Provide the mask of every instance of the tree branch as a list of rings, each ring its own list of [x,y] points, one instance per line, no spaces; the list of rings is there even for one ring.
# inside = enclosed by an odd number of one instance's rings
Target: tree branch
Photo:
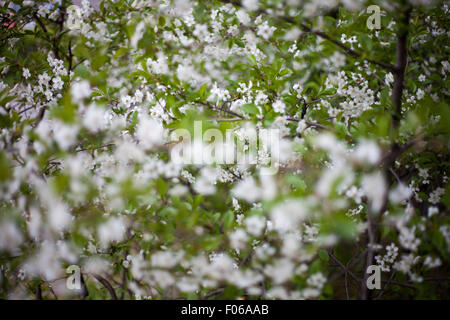
[[[112,300],[117,300],[117,296],[114,289],[110,283],[104,278],[100,275],[99,274],[91,273],[91,275],[95,277],[109,292],[111,296]]]
[[[333,253],[329,252],[329,255],[332,259],[334,261],[344,270],[346,274],[348,273],[354,280],[356,283],[360,284],[361,280],[347,267],[340,261],[335,257]]]
[[[401,118],[402,98],[404,87],[404,76],[406,68],[408,56],[407,50],[408,28],[411,11],[411,8],[407,8],[402,18],[402,25],[400,25],[398,34],[397,38],[396,53],[396,62],[395,66],[393,70],[394,74],[394,85],[392,93],[392,103],[395,109],[393,120],[393,125],[392,129],[395,129],[398,125]]]

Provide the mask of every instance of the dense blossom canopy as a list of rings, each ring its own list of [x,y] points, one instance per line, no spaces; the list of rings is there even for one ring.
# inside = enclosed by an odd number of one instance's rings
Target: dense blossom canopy
[[[313,299],[448,298],[450,277],[450,187],[448,179],[450,139],[449,74],[449,9],[447,1],[415,0],[376,1],[264,0],[221,1],[177,0],[128,0],[76,1],[58,0],[36,1],[0,1],[0,298],[172,299],[177,298]],[[379,266],[382,288],[370,290],[368,267]],[[79,266],[81,285],[73,290],[67,283],[69,266]],[[259,133],[277,133],[275,140]],[[180,150],[191,158],[175,157]],[[233,161],[220,161],[231,152]]]

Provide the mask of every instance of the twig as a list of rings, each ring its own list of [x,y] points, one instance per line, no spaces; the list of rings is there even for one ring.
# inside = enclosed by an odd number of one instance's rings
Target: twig
[[[354,280],[356,282],[359,284],[360,284],[361,280],[350,270],[340,261],[335,257],[333,253],[329,252],[329,255],[332,259],[334,261],[346,272],[344,273],[348,273]]]
[[[205,300],[216,295],[220,294],[224,292],[225,288],[220,288],[215,290],[214,290],[206,294],[202,299]]]
[[[114,289],[110,283],[103,277],[101,275],[93,273],[90,274],[99,281],[109,292],[111,296],[112,300],[117,300],[117,296]]]
[[[375,299],[379,299],[384,293],[386,291],[387,287],[391,282],[392,281],[395,274],[395,271],[393,271],[390,276],[388,280],[381,291],[379,293],[375,298]]]
[[[84,299],[89,296],[89,292],[83,276],[83,273],[80,273],[80,278],[82,286],[82,298]]]

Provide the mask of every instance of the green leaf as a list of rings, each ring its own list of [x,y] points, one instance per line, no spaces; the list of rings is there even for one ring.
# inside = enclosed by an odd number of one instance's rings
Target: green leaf
[[[292,73],[293,72],[289,69],[284,69],[280,71],[279,76],[281,77],[288,74]]]
[[[234,221],[234,213],[230,210],[223,215],[222,221],[225,228],[229,229],[232,225]]]
[[[5,154],[4,152],[0,152],[0,181],[4,181],[7,180],[12,177],[12,169],[11,171],[12,166],[9,160]]]
[[[328,262],[329,258],[328,252],[325,250],[321,249],[318,254],[320,259],[325,262]]]
[[[159,178],[156,180],[156,184],[157,190],[160,195],[160,196],[164,196],[166,194],[167,190],[167,186],[166,182],[161,178]]]
[[[249,114],[259,114],[259,111],[255,104],[245,104],[241,107],[243,111]]]
[[[251,64],[255,66],[257,65],[257,61],[255,57],[253,56],[255,55],[251,55],[247,56],[247,58]]]
[[[205,83],[200,89],[198,93],[198,94],[200,98],[200,99],[204,100],[206,98],[206,94],[207,84]]]

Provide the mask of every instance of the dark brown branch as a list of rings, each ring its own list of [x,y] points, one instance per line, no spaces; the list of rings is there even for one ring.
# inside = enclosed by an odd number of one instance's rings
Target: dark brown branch
[[[401,23],[397,38],[396,53],[396,63],[394,69],[394,85],[392,93],[392,103],[395,111],[393,119],[393,130],[397,127],[399,123],[401,118],[402,98],[404,87],[404,78],[408,57],[407,48],[408,32],[408,28],[411,11],[411,8],[408,8],[405,12],[403,17]]]
[[[83,273],[80,273],[80,277],[82,288],[82,298],[84,299],[89,296],[89,292],[83,276]]]
[[[202,299],[205,300],[211,297],[213,297],[222,293],[225,291],[225,288],[221,288],[214,290],[206,294]]]
[[[36,122],[34,123],[34,127],[37,127],[39,124],[43,119],[44,118],[46,109],[45,106],[42,106],[37,117],[36,118]]]
[[[333,253],[329,252],[329,255],[335,263],[336,263],[343,269],[346,274],[348,273],[354,280],[356,283],[360,284],[361,280],[347,267],[340,261],[335,257]]]
[[[90,274],[95,277],[109,292],[111,296],[112,300],[117,300],[117,296],[113,287],[112,286],[105,278],[98,274],[92,273]]]
[[[110,143],[100,146],[88,149],[86,148],[82,148],[74,151],[77,152],[90,151],[94,151],[99,149],[106,148],[111,146],[115,146],[115,144],[113,143]]]
[[[390,283],[391,284],[395,285],[409,288],[414,289],[416,289],[414,285],[407,283],[405,283],[397,281],[391,280]],[[386,283],[390,280],[381,280],[382,283]]]
[[[46,27],[40,19],[36,13],[33,14],[34,19],[38,22],[39,25],[46,35],[48,38],[48,31]]]
[[[420,136],[400,146],[396,145],[393,146],[390,152],[383,156],[380,162],[380,164],[386,167],[386,168],[390,168],[397,158],[399,157],[405,152],[416,144],[422,137]]]
[[[304,98],[303,101],[304,102],[302,107],[300,119],[304,119],[305,116],[308,108],[311,105],[320,102],[326,98],[328,98],[328,99],[336,97],[338,95],[331,95],[333,96],[328,96],[323,98],[319,98],[311,101],[309,102],[304,101]]]
[[[52,44],[52,47],[55,58],[59,59],[59,54],[56,42],[56,37],[52,40],[48,31],[48,30],[45,25],[36,13],[34,13],[33,16],[43,31],[45,36],[45,38],[48,42]]]
[[[36,299],[39,300],[43,300],[42,295],[42,289],[41,284],[40,282],[37,286],[36,291]]]
[[[73,61],[73,56],[71,44],[71,40],[69,41],[68,50],[68,60],[69,66],[68,71],[70,77],[70,72],[72,71]]]
[[[383,288],[375,298],[375,299],[379,299],[382,296],[393,279],[395,275],[395,271],[393,271],[390,276],[387,282],[386,283]]]
[[[338,131],[335,129],[331,127],[328,127],[319,123],[306,120],[302,120],[309,126],[307,127],[315,127],[322,130],[325,130],[337,133]],[[294,118],[290,117],[292,118],[287,118],[288,121],[292,121],[297,122],[301,121],[301,119]],[[350,135],[346,135],[346,139],[351,142],[351,141],[355,140]]]

